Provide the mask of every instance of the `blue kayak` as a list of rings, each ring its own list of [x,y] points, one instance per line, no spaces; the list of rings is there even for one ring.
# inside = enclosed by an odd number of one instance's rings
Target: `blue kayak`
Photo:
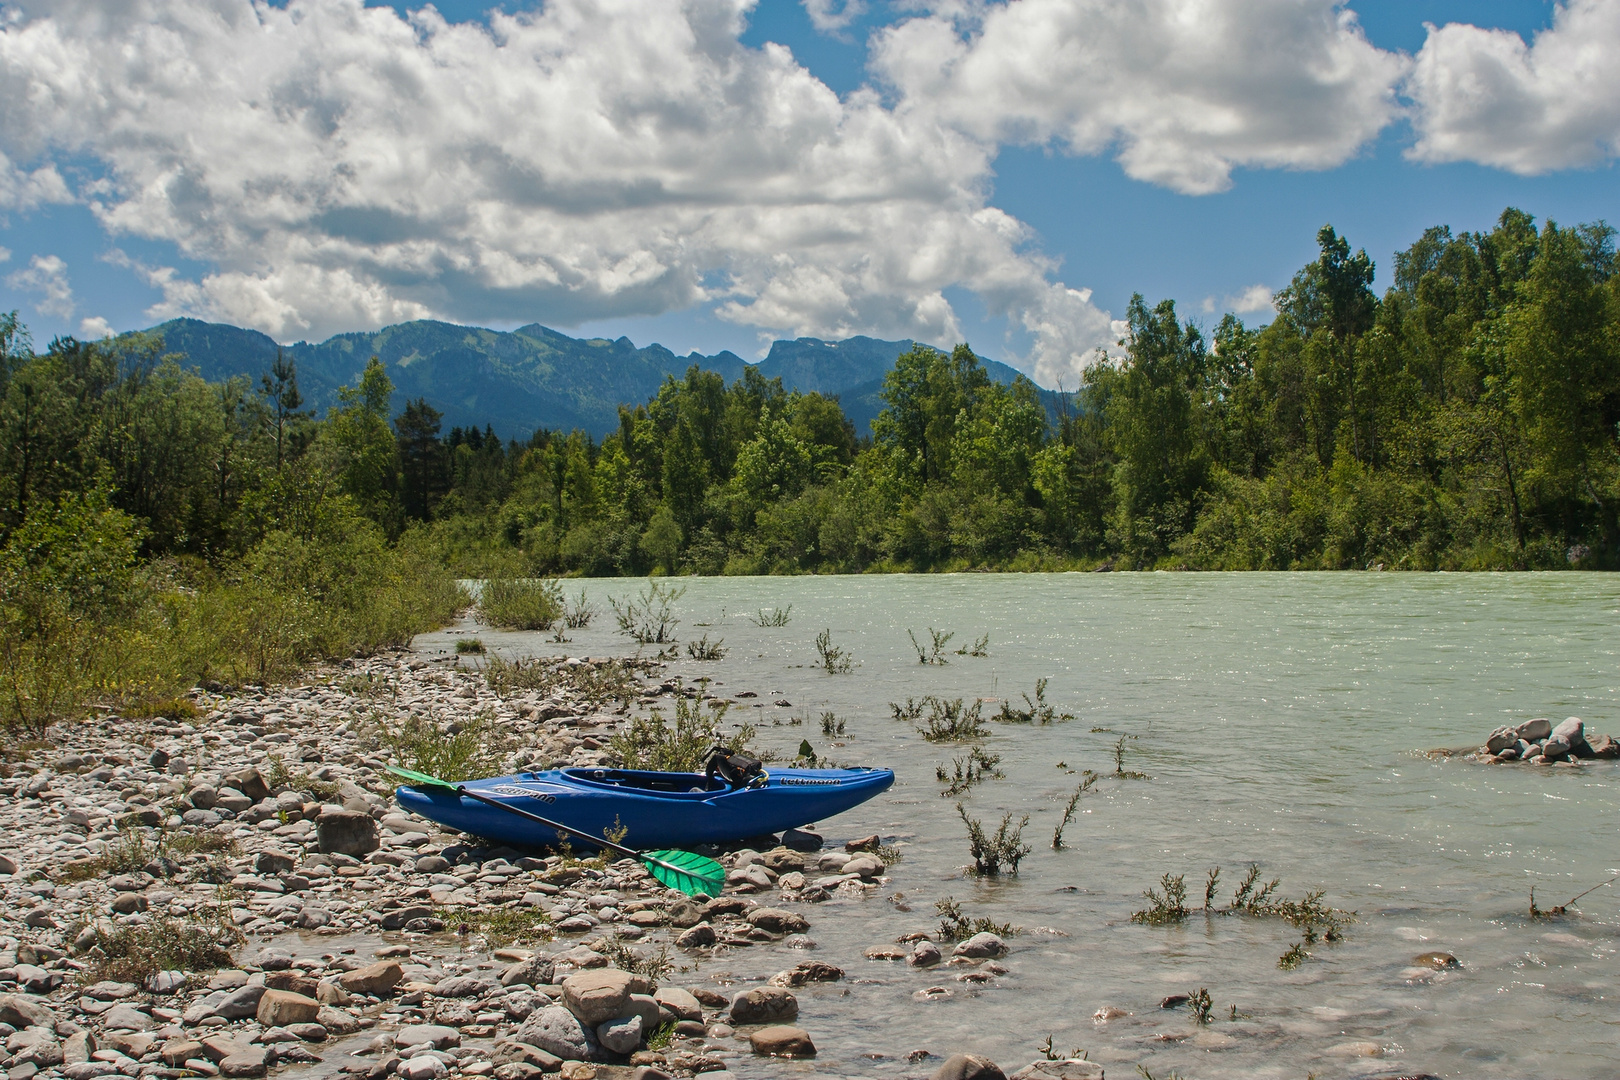
[[[889,769],[771,769],[748,785],[736,787],[698,773],[641,771],[591,767],[533,772],[465,782],[468,789],[595,836],[605,836],[621,825],[627,830],[621,843],[642,850],[727,842],[819,822],[867,801],[891,786],[895,776]],[[456,830],[518,847],[556,846],[558,831],[446,789],[402,786],[394,794],[400,807]]]

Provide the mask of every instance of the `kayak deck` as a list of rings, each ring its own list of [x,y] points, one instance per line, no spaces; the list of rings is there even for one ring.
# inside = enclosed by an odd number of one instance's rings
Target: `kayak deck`
[[[622,844],[640,849],[727,842],[818,822],[869,800],[893,784],[894,773],[886,769],[771,769],[762,780],[736,790],[718,778],[711,783],[704,774],[603,768],[565,768],[471,781],[463,786],[484,796],[571,827],[591,836],[608,836],[624,828]],[[519,847],[556,846],[560,841],[558,831],[448,789],[402,786],[394,793],[401,807],[456,830]],[[566,838],[574,847],[587,845],[577,837]]]

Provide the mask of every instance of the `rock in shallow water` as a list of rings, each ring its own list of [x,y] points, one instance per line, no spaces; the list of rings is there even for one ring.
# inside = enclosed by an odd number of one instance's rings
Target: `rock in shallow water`
[[[931,1080],[1006,1080],[1005,1075],[998,1065],[988,1058],[974,1054],[952,1054],[932,1074]]]
[[[792,1058],[807,1058],[816,1056],[816,1049],[808,1033],[796,1027],[777,1025],[762,1028],[750,1035],[750,1044],[754,1054]]]
[[[796,1018],[798,1014],[797,1000],[793,994],[781,987],[765,986],[738,992],[731,1002],[730,1019],[733,1024],[771,1024]]]

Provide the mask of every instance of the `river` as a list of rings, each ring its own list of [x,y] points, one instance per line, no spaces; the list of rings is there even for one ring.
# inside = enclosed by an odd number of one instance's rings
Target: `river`
[[[739,1074],[917,1075],[930,1067],[905,1061],[910,1050],[983,1052],[1010,1070],[1038,1057],[1048,1034],[1056,1051],[1084,1050],[1116,1077],[1252,1078],[1357,1077],[1419,1073],[1478,1078],[1611,1078],[1620,1073],[1617,887],[1598,889],[1564,919],[1531,920],[1530,889],[1545,909],[1620,871],[1620,764],[1493,767],[1423,754],[1427,748],[1477,746],[1497,724],[1580,715],[1590,731],[1620,735],[1620,577],[1588,574],[1167,574],[1161,573],[680,579],[679,639],[724,639],[723,660],[672,666],[739,700],[728,718],[758,725],[757,746],[791,757],[803,738],[836,763],[892,766],[899,778],[887,795],[820,826],[829,843],[879,831],[902,850],[888,888],[809,909],[817,958],[846,968],[845,981],[801,990],[801,1021],[821,1050],[815,1063],[785,1067],[741,1060]],[[1030,816],[1023,836],[1033,847],[1016,876],[971,877],[964,825],[934,772],[969,748],[929,742],[890,715],[889,703],[931,695],[1021,702],[1046,677],[1048,702],[1075,718],[1048,726],[991,724],[982,745],[1004,773],[960,796],[970,814],[993,827],[1005,812]],[[1251,863],[1291,898],[1320,888],[1327,904],[1356,913],[1341,942],[1308,945],[1309,959],[1291,971],[1277,965],[1300,933],[1277,919],[1194,915],[1178,927],[1133,924],[1144,890],[1166,874],[1185,874],[1190,903],[1201,905],[1206,870],[1220,865],[1222,902]],[[934,901],[948,895],[975,916],[1021,925],[1003,975],[982,986],[954,981],[955,971],[862,960],[862,949],[935,924]],[[565,645],[538,634],[484,633],[500,653],[599,655],[632,649],[606,611]],[[804,957],[743,950],[673,980],[765,976]],[[1126,735],[1124,765],[1147,779],[1102,778],[1082,798],[1059,851],[1050,837],[1084,769],[1113,774],[1119,735]],[[848,675],[820,671],[814,640],[823,629],[855,659]],[[906,630],[927,645],[929,628],[952,632],[943,665],[920,665]],[[1202,988],[1213,998],[1209,1025],[1159,1000]],[[643,582],[569,581],[600,608]],[[1460,968],[1417,974],[1412,959],[1431,950],[1455,954]],[[791,604],[788,626],[758,627],[749,614]],[[824,710],[844,721],[844,736],[822,735]],[[955,653],[988,633],[987,656]],[[1130,1014],[1101,1024],[1092,1015],[1107,1006]],[[914,995],[937,985],[951,996],[925,1002]],[[451,638],[430,634],[417,647],[442,649]]]

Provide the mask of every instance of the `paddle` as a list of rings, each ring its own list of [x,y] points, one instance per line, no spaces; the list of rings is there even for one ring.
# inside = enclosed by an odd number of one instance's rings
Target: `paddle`
[[[445,789],[568,834],[640,861],[655,878],[667,886],[690,895],[719,896],[725,881],[725,869],[716,861],[694,853],[671,849],[648,852],[638,852],[625,846],[527,811],[459,784],[446,781],[422,773],[387,765],[387,771],[414,784]]]

